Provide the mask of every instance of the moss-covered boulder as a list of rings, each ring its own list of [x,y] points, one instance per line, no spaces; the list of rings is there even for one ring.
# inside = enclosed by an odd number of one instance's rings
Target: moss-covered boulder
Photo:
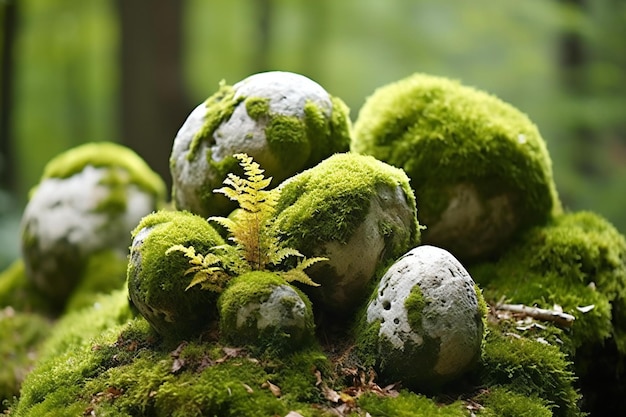
[[[70,294],[79,283],[89,258],[94,254],[104,251],[115,251],[119,262],[125,263],[130,241],[129,232],[134,228],[141,218],[163,204],[165,196],[165,187],[163,182],[138,155],[128,148],[112,143],[88,143],[69,150],[52,159],[47,165],[40,182],[32,191],[22,219],[21,248],[27,276],[58,308],[62,307]],[[121,283],[118,275],[110,278]]]
[[[217,293],[203,290],[198,286],[187,288],[193,278],[186,273],[190,267],[189,259],[180,251],[166,252],[176,244],[194,248],[197,253],[207,254],[213,246],[226,244],[205,218],[187,212],[159,211],[144,217],[132,233],[133,239],[128,266],[128,287],[130,299],[139,311],[162,336],[173,338],[196,337],[217,320]]]
[[[348,109],[342,101],[326,92],[320,85],[304,76],[289,72],[273,71],[253,75],[232,86],[222,83],[218,91],[192,111],[175,138],[170,161],[173,183],[173,200],[178,209],[191,211],[204,216],[228,214],[234,207],[223,196],[215,195],[211,192],[221,185],[228,172],[237,170],[237,161],[231,156],[238,153],[246,153],[258,161],[277,182],[314,165],[334,153],[348,151],[351,127]]]
[[[405,386],[432,392],[471,369],[480,359],[486,313],[486,307],[480,291],[463,266],[448,252],[442,249],[426,245],[412,249],[390,267],[380,281],[366,312],[365,323],[360,336],[361,351],[374,356],[363,360],[373,364],[385,380],[390,382],[401,380]]]
[[[234,279],[219,298],[221,338],[226,342],[237,345],[252,345],[262,349],[267,349],[277,351],[291,351],[314,341],[314,325],[312,307],[310,302],[304,294],[284,281],[280,276],[270,272],[255,271],[244,274]]]
[[[445,78],[421,74],[417,74],[380,88],[364,104],[355,123],[351,149],[356,152],[372,155],[380,160],[404,169],[409,177],[419,202],[419,221],[427,227],[423,235],[423,242],[445,248],[464,261],[487,257],[505,248],[517,232],[531,226],[545,223],[560,207],[553,179],[550,159],[544,142],[536,126],[519,110],[486,93]]]
[[[349,153],[333,155],[316,166],[289,179],[279,186],[280,195],[276,210],[275,227],[279,236],[286,246],[295,248],[308,257],[320,256],[327,257],[328,261],[316,263],[307,272],[320,287],[304,289],[312,298],[316,309],[347,313],[367,300],[375,274],[420,242],[420,228],[417,221],[415,199],[407,177],[403,171],[370,157]]]

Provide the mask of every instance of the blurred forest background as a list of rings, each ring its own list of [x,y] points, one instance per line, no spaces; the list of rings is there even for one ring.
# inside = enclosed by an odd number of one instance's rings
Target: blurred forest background
[[[230,85],[258,71],[278,69],[303,73],[349,104],[353,121],[365,99],[378,87],[418,72],[447,76],[492,93],[527,113],[539,128],[548,145],[561,198],[568,209],[590,209],[608,218],[620,230],[626,233],[626,2],[622,0],[447,0],[179,0],[0,0],[0,83],[0,269],[18,256],[19,222],[30,188],[36,185],[48,160],[62,151],[88,141],[116,141],[132,147],[169,182],[168,160],[174,135],[192,109],[215,91],[223,78]]]

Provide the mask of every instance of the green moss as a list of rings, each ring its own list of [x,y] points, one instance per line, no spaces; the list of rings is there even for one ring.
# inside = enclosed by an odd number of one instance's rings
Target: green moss
[[[291,410],[300,410],[304,416],[321,416],[324,412],[314,412],[309,403],[321,400],[320,390],[316,385],[315,369],[330,370],[324,354],[314,347],[279,357],[252,357],[240,348],[225,348],[217,344],[191,342],[178,345],[156,339],[150,327],[141,317],[115,325],[114,309],[102,309],[100,321],[111,323],[106,330],[98,326],[99,335],[89,330],[77,341],[78,333],[71,331],[69,324],[86,321],[94,318],[90,310],[84,317],[75,312],[63,327],[55,330],[54,345],[25,382],[22,399],[11,411],[11,415],[21,417],[54,415],[61,409],[74,415],[92,414],[99,415],[167,416],[198,416],[285,415]],[[280,388],[281,393],[278,397],[270,391],[268,381]]]
[[[50,332],[50,320],[38,314],[17,312],[11,306],[0,310],[0,361],[2,365],[0,369],[0,412],[5,409],[5,401],[11,400],[15,396],[19,396],[20,387],[23,380],[35,363],[37,350]]]
[[[488,332],[483,353],[481,376],[481,381],[487,386],[502,386],[510,391],[530,398],[535,397],[541,399],[538,403],[551,407],[555,416],[572,417],[581,416],[577,403],[581,397],[572,386],[575,379],[570,362],[564,353],[557,347],[523,337],[516,337],[502,333],[496,327],[491,326]]]
[[[483,285],[487,298],[496,301],[503,297],[511,302],[550,308],[559,304],[565,312],[575,315],[576,319],[570,332],[564,336],[572,351],[584,345],[600,344],[612,336],[620,348],[623,356],[626,352],[626,311],[621,307],[626,299],[626,240],[611,225],[599,216],[588,212],[559,215],[549,225],[532,229],[496,263],[487,263],[470,266],[471,273],[475,280]],[[583,313],[577,307],[595,306],[589,311]]]
[[[487,390],[479,396],[478,400],[484,408],[478,414],[479,416],[490,417],[518,417],[522,416],[545,417],[553,417],[552,409],[541,399],[534,396],[529,396],[513,392],[505,388],[499,387],[495,387]]]
[[[40,358],[36,367],[27,376],[23,384],[20,399],[15,409],[11,410],[11,416],[49,416],[58,415],[58,410],[66,410],[70,413],[80,410],[76,415],[81,415],[89,405],[89,399],[82,399],[81,393],[86,381],[96,376],[107,366],[115,362],[115,355],[127,350],[127,345],[120,344],[120,349],[116,348],[107,349],[106,346],[115,346],[121,331],[131,318],[126,291],[119,291],[97,298],[92,307],[76,311],[66,315],[55,325],[52,332],[40,349]],[[144,323],[144,319],[137,319]],[[149,329],[146,323],[144,328]]]
[[[103,178],[101,179],[100,184],[106,186],[108,189],[108,193],[105,199],[100,200],[95,210],[98,211],[114,214],[123,214],[127,208],[127,194],[128,186],[131,184],[130,179],[125,170],[112,168],[108,170]]]
[[[551,215],[560,211],[560,205],[552,176],[551,163],[546,146],[535,125],[521,112],[493,96],[445,78],[417,74],[380,88],[366,102],[360,112],[354,127],[353,151],[370,155],[405,170],[420,201],[419,220],[428,226],[437,222],[448,204],[451,187],[469,183],[475,186],[481,198],[485,200],[504,192],[513,199],[511,209],[519,221],[518,230],[547,221]]]
[[[214,144],[213,134],[219,125],[230,118],[236,106],[246,98],[242,97],[235,99],[235,92],[232,86],[227,85],[223,79],[219,85],[218,91],[208,98],[204,104],[207,110],[204,117],[204,123],[201,129],[195,135],[191,143],[187,159],[191,161],[196,158],[202,142],[206,141],[210,144]]]
[[[440,404],[425,396],[416,394],[406,391],[402,391],[400,395],[394,398],[386,397],[382,397],[372,394],[367,394],[359,398],[358,403],[360,407],[368,412],[371,416],[400,417],[423,416],[458,417],[467,416],[467,411],[463,403],[458,401],[446,405]]]
[[[423,295],[419,285],[415,285],[411,290],[409,296],[406,298],[404,306],[407,312],[408,320],[411,329],[419,334],[423,328],[422,322],[423,314],[423,310],[427,303]]]
[[[143,159],[127,147],[109,142],[96,142],[82,145],[71,149],[55,157],[46,166],[41,180],[49,178],[68,178],[81,171],[87,166],[111,168],[115,167],[121,169],[127,177],[124,182],[135,184],[143,191],[155,197],[156,201],[160,203],[164,202],[166,190],[164,182],[155,172],[150,169]],[[115,200],[119,205],[119,198],[111,201]]]
[[[270,108],[269,105],[269,98],[250,97],[245,100],[246,111],[249,116],[258,122],[261,118],[268,117]]]
[[[93,254],[87,259],[85,267],[82,273],[82,278],[70,296],[65,306],[65,312],[79,309],[83,307],[91,306],[95,298],[98,294],[105,294],[121,288],[125,283],[128,260],[126,256],[121,256],[117,251],[109,250],[104,250]]]
[[[297,248],[306,254],[311,254],[319,243],[333,241],[346,243],[355,229],[362,223],[368,211],[371,198],[377,194],[379,187],[384,186],[393,188],[400,187],[404,193],[409,208],[415,208],[415,200],[406,176],[403,171],[369,157],[353,154],[336,154],[316,166],[293,177],[281,185],[281,195],[276,209],[277,215],[276,225],[287,245]],[[405,251],[419,242],[420,230],[415,216],[411,225],[405,245],[401,245]],[[394,258],[403,253],[384,254]]]
[[[54,330],[43,346],[41,352],[42,359],[45,360],[85,346],[91,347],[91,341],[107,330],[128,322],[133,317],[128,300],[128,292],[124,289],[120,289],[107,294],[99,295],[94,297],[92,304],[87,307],[69,312],[55,323]]]
[[[297,117],[293,116],[277,115],[271,115],[269,120],[265,128],[265,134],[268,145],[273,155],[277,156],[281,163],[280,171],[285,172],[294,173],[302,169],[302,167],[306,168],[305,163],[310,153],[311,145],[310,141],[306,134],[305,123]],[[286,175],[282,175],[278,178],[285,179]]]
[[[204,218],[187,212],[176,212],[160,211],[144,217],[132,234],[134,239],[142,229],[148,231],[142,242],[136,242],[131,251],[131,259],[128,265],[128,283],[131,300],[140,311],[160,333],[167,337],[182,338],[197,334],[215,318],[217,313],[216,306],[217,294],[195,287],[185,290],[193,277],[185,273],[190,268],[189,259],[180,252],[173,252],[167,255],[166,251],[174,245],[193,246],[198,253],[207,254],[212,247],[226,243]]]
[[[19,402],[11,407],[10,416],[33,417],[58,415],[59,410],[75,415],[85,414],[146,417],[151,416],[195,416],[286,415],[292,410],[309,417],[333,415],[331,410],[338,405],[327,400],[315,373],[319,371],[323,381],[349,399],[355,392],[364,391],[355,401],[355,415],[390,416],[468,416],[467,406],[480,404],[484,407],[477,415],[517,416],[523,406],[541,416],[551,409],[555,416],[579,416],[575,403],[577,396],[571,385],[572,377],[563,354],[555,348],[530,340],[505,336],[496,328],[490,329],[482,369],[475,386],[468,387],[469,392],[480,392],[475,396],[459,394],[472,401],[442,402],[442,398],[459,397],[458,392],[441,394],[441,398],[427,397],[404,389],[392,396],[380,396],[378,391],[367,392],[370,385],[344,386],[342,368],[331,362],[315,343],[297,352],[277,355],[271,352],[258,356],[238,347],[226,347],[214,342],[160,340],[142,317],[130,318],[125,291],[120,291],[97,299],[98,306],[70,313],[61,320],[46,343],[37,366],[26,378]],[[281,390],[277,397],[269,390],[269,382]],[[369,369],[362,363],[351,365],[351,369]],[[372,333],[378,334],[374,323]]]
[[[292,351],[306,343],[312,343],[314,328],[311,302],[299,289],[293,288],[296,293],[305,305],[304,327],[300,328],[298,324],[292,324],[273,323],[263,328],[258,327],[259,317],[248,315],[246,323],[241,323],[241,314],[249,306],[257,306],[267,301],[274,290],[280,286],[288,286],[287,282],[277,274],[261,271],[254,271],[242,275],[233,279],[218,301],[220,313],[220,327],[224,341],[239,345],[249,345],[264,350],[277,352]],[[283,305],[287,304],[286,313],[291,311],[297,300],[292,298],[280,300]]]
[[[6,269],[0,273],[0,308],[9,306],[18,311],[24,311],[41,313],[45,315],[50,314],[54,309],[49,299],[36,288],[31,280],[27,279],[24,263],[22,259],[17,259]]]

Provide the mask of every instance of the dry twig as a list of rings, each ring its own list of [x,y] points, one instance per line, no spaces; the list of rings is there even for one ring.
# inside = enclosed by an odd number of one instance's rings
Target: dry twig
[[[521,304],[498,304],[495,308],[502,311],[508,311],[513,313],[520,314],[540,320],[553,322],[558,325],[564,327],[571,327],[575,319],[573,315],[560,311],[544,309],[536,307],[532,307]]]

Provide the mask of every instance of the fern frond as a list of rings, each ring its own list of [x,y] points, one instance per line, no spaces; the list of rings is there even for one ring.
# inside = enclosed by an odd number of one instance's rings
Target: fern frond
[[[296,268],[299,269],[303,270],[308,268],[314,264],[318,262],[327,261],[329,260],[329,258],[323,257],[314,257],[312,258],[305,258],[300,262]]]
[[[297,249],[288,247],[286,248],[277,248],[270,251],[269,263],[273,265],[277,265],[287,258],[292,256],[299,257],[304,257]]]
[[[276,272],[288,282],[292,282],[296,281],[310,286],[321,286],[312,280],[304,271],[295,268],[287,271]]]

